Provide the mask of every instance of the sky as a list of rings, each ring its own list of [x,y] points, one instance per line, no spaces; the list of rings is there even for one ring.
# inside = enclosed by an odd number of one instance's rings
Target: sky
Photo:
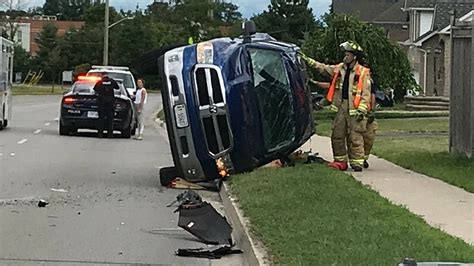
[[[259,13],[266,9],[270,2],[270,0],[229,0],[240,7],[240,11],[244,17],[248,18],[255,14]],[[109,0],[111,5],[112,5],[118,9],[122,9],[126,10],[130,9],[134,10],[137,5],[142,9],[146,8],[149,4],[153,3],[153,0]],[[331,0],[310,0],[310,6],[313,10],[314,14],[318,17],[328,11]],[[44,0],[26,0],[29,2],[29,6],[41,6],[44,4]]]

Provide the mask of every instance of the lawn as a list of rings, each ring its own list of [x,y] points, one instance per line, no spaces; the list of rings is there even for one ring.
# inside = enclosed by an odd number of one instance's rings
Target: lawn
[[[434,118],[415,118],[393,119],[378,119],[377,122],[379,126],[378,134],[388,134],[411,133],[433,133],[437,134],[442,133],[449,133],[449,118],[445,117],[436,117]],[[332,120],[322,120],[317,122],[316,130],[319,135],[330,136]]]
[[[66,87],[62,88],[58,85],[55,86],[53,91],[52,86],[36,86],[18,85],[14,85],[12,89],[13,95],[53,95],[51,94],[60,95],[65,91]]]
[[[448,118],[418,118],[416,119],[381,119],[377,120],[379,124],[378,136],[375,144],[372,153],[403,167],[444,181],[451,184],[462,188],[470,192],[474,192],[474,160],[453,156],[448,153],[449,145],[449,140],[447,135],[438,135],[441,134],[447,134],[449,130],[449,122]],[[316,129],[319,135],[329,136],[331,131],[331,121],[325,120],[320,122]],[[428,134],[425,136],[420,136],[412,133],[417,133]]]
[[[439,179],[468,191],[474,194],[474,159],[469,159],[448,154],[449,141],[447,136],[443,137],[435,137],[401,136],[399,137],[389,137],[377,139],[373,149],[373,154],[393,162],[407,169]]]
[[[474,261],[474,247],[429,226],[422,219],[403,208],[394,205],[346,174],[329,169],[322,165],[299,165],[294,168],[273,169],[269,168],[258,170],[252,173],[234,176],[231,182],[232,189],[238,198],[244,213],[251,220],[251,230],[269,249],[275,263],[285,265],[397,265],[403,258],[410,257],[422,261],[451,261],[470,262]]]

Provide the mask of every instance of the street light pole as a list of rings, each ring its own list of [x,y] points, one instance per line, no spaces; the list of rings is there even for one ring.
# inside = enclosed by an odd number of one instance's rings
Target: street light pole
[[[105,10],[104,29],[104,39],[103,58],[103,65],[107,66],[108,64],[108,55],[109,35],[109,0],[105,0]]]

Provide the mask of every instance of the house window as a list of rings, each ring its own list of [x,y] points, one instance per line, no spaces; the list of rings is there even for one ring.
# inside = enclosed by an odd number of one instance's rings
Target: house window
[[[22,32],[23,31],[19,30],[17,32],[17,42],[21,44],[22,42]]]
[[[433,11],[429,10],[428,11],[422,10],[414,10],[413,13],[412,28],[413,26],[412,36],[412,40],[414,41],[418,39],[418,38],[431,30],[433,17]]]

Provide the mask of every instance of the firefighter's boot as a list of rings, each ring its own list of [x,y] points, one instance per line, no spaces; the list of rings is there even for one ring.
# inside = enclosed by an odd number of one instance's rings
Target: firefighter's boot
[[[335,162],[328,163],[328,167],[329,167],[342,171],[346,171],[348,169],[348,165],[347,162],[339,161],[333,161]]]

